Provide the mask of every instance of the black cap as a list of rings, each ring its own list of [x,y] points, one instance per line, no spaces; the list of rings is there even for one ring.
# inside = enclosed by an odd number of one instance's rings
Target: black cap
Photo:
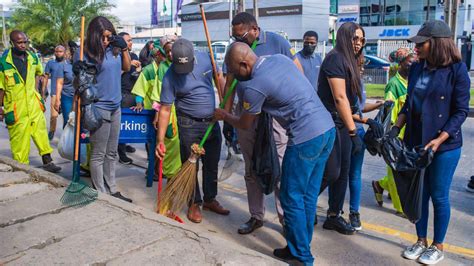
[[[416,36],[412,37],[408,39],[409,42],[420,43],[422,43],[432,38],[451,38],[453,35],[450,28],[449,27],[444,21],[439,20],[435,20],[433,21],[429,21],[424,23],[419,30]]]
[[[189,73],[193,70],[194,64],[194,48],[192,42],[184,38],[180,38],[173,44],[172,49],[173,65],[174,71],[178,74],[185,74]]]

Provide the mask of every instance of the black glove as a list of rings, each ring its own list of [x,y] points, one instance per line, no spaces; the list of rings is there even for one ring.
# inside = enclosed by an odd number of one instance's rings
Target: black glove
[[[110,43],[113,47],[117,47],[123,50],[127,48],[128,48],[128,46],[126,42],[123,38],[123,37],[116,35],[115,35],[110,38]]]
[[[352,146],[352,154],[355,154],[361,152],[363,148],[363,143],[361,139],[357,133],[355,136],[351,136]]]
[[[388,138],[394,138],[398,137],[398,136],[400,133],[400,128],[396,126],[393,126],[390,130],[386,135]]]
[[[230,143],[232,143],[234,135],[234,129],[231,125],[226,122],[224,122],[223,130],[222,130],[226,141]]]
[[[384,130],[382,125],[378,122],[372,119],[368,119],[366,123],[370,128],[373,132],[373,136],[376,138],[382,138],[384,134]]]

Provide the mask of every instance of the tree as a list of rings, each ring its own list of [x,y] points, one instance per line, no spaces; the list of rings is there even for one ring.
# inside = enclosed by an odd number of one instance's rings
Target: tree
[[[114,21],[118,21],[115,17],[107,13],[114,5],[105,0],[20,0],[12,18],[15,24],[16,28],[25,31],[34,44],[43,47],[53,46],[59,44],[67,46],[68,41],[75,41],[79,39],[81,14],[86,17],[86,28],[88,22],[97,15],[105,16]]]

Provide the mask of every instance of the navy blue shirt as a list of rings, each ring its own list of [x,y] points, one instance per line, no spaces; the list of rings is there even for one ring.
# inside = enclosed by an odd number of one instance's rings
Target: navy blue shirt
[[[63,63],[67,60],[64,60],[60,62],[55,59],[53,59],[48,61],[45,67],[44,73],[48,75],[51,80],[50,85],[51,91],[51,95],[56,95],[56,82],[57,76],[56,78],[55,73],[57,73],[58,68],[60,68],[62,63]]]
[[[314,53],[312,55],[308,56],[304,55],[302,51],[301,51],[296,54],[296,55],[304,71],[304,74],[306,77],[310,82],[315,90],[317,91],[317,87],[319,74],[321,65],[322,64],[322,60],[320,56]]]
[[[260,57],[253,68],[250,80],[245,83],[245,87],[238,89],[239,98],[242,99],[244,112],[252,114],[259,114],[262,110],[270,114],[287,132],[289,138],[288,145],[296,145],[310,140],[323,134],[334,126],[331,116],[320,100],[311,84],[298,69],[293,62],[283,55],[277,54],[278,55]]]
[[[66,60],[63,64],[60,64],[60,67],[56,69],[55,75],[56,79],[61,78],[63,78],[63,86],[61,94],[66,96],[73,97],[74,95],[75,90],[73,86],[73,77],[72,64]]]
[[[110,46],[106,48],[106,52],[102,63],[97,65],[98,72],[96,78],[97,83],[95,85],[97,89],[98,97],[99,101],[94,105],[97,107],[104,110],[113,111],[120,107],[122,98],[121,91],[122,58],[120,53],[115,57],[113,53],[113,48]],[[84,60],[90,62],[94,61],[88,58],[87,53],[84,53]],[[79,48],[73,59],[78,60],[79,56]]]
[[[170,67],[163,78],[160,99],[161,104],[170,105],[175,103],[177,114],[195,118],[209,118],[213,116],[215,107],[215,94],[212,79],[212,66],[210,57],[207,53],[195,51],[195,59],[193,71],[187,74],[177,74],[173,68],[173,63]]]

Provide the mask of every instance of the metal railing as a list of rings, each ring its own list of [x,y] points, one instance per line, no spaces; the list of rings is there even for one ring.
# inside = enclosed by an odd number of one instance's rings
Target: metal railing
[[[365,69],[362,78],[363,78],[363,82],[367,84],[387,84],[389,79],[389,71],[384,69]]]

